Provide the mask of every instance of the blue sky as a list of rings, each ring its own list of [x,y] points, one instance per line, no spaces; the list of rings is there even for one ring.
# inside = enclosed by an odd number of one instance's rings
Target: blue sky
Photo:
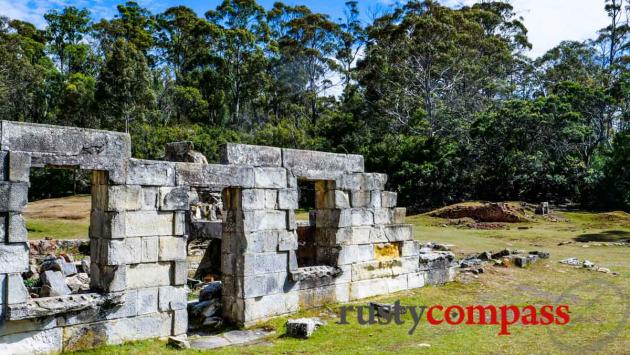
[[[522,16],[529,31],[529,38],[535,48],[528,55],[535,57],[540,55],[557,44],[562,40],[583,40],[594,37],[597,30],[607,25],[607,19],[604,9],[604,0],[510,0],[519,16]],[[0,15],[16,18],[31,22],[40,27],[44,26],[43,14],[50,9],[71,5],[88,8],[92,13],[95,19],[112,17],[116,12],[116,5],[124,1],[110,0],[0,0]],[[154,12],[159,12],[171,6],[184,5],[193,9],[201,15],[207,10],[215,8],[222,0],[137,0],[140,4]],[[326,13],[335,19],[343,15],[344,0],[285,0],[289,4],[306,4],[315,11]],[[365,18],[370,18],[369,14],[379,10],[384,10],[393,4],[396,0],[358,0]],[[442,3],[455,7],[476,2],[476,0],[441,0]],[[274,0],[258,0],[262,5],[268,8],[272,6]]]

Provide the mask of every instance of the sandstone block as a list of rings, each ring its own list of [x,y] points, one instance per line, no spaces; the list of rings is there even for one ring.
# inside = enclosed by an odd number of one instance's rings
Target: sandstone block
[[[278,191],[278,208],[284,210],[294,210],[298,208],[298,193],[297,189],[283,189]]]
[[[296,231],[279,231],[278,234],[278,251],[282,251],[297,250],[298,248],[298,239]]]
[[[254,168],[254,187],[258,188],[262,188],[281,189],[287,188],[287,176],[286,169],[282,168]]]
[[[346,157],[346,172],[364,172],[364,159],[362,155],[351,154],[347,154]]]
[[[7,274],[7,284],[6,288],[7,292],[6,304],[12,304],[23,303],[27,301],[30,297],[28,291],[25,286],[21,274]]]
[[[288,269],[288,256],[286,252],[274,252],[276,253],[253,254],[244,254],[237,257],[237,266],[239,270],[242,270],[242,275],[258,275],[268,273],[286,272]]]
[[[0,353],[5,354],[36,354],[57,353],[61,353],[62,349],[62,328],[51,328],[51,329],[31,331],[32,332],[19,333],[2,336],[0,336]]]
[[[255,298],[246,299],[243,301],[237,301],[243,309],[243,318],[241,321],[245,323],[252,323],[257,320],[274,316],[292,313],[296,312],[299,308],[299,295],[295,292],[289,292],[263,296]]]
[[[412,273],[408,274],[408,287],[409,289],[418,288],[424,287],[425,283],[425,273],[421,272],[415,272],[417,273]]]
[[[93,226],[93,222],[100,220],[99,211],[93,211],[90,228],[91,235],[98,238],[99,237],[107,239],[124,239],[127,235],[127,217],[126,212],[107,212],[102,215],[104,221],[99,232],[98,226]],[[134,211],[129,213],[135,213]]]
[[[346,170],[347,159],[345,154],[340,154],[301,150],[289,149],[282,149],[283,167],[287,168],[294,175],[301,178],[323,180],[331,180],[340,177]]]
[[[171,284],[177,286],[186,285],[188,273],[188,263],[186,259],[181,261],[176,261],[172,262],[171,279]]]
[[[254,187],[254,168],[247,166],[208,164],[180,163],[176,163],[176,173],[178,185],[222,188],[227,187],[235,187],[250,188]]]
[[[120,240],[104,240],[100,243],[101,249],[99,256],[101,257],[100,261],[106,265],[122,265],[142,262],[142,242],[141,238],[128,238]]]
[[[395,208],[397,204],[397,193],[394,192],[384,191],[382,192],[381,193],[381,203],[383,208]]]
[[[19,273],[27,271],[29,266],[29,251],[26,243],[16,243],[14,244],[0,244],[0,274],[11,273]]]
[[[173,319],[172,334],[176,336],[179,335],[186,335],[188,327],[188,313],[186,309],[181,310],[177,310],[173,312]]]
[[[242,201],[242,209],[246,211],[249,210],[262,210],[266,208],[266,203],[265,199],[266,197],[265,190],[261,189],[245,189],[241,191]]]
[[[146,187],[142,187],[141,195],[141,210],[154,210],[158,207],[159,187],[150,187],[144,186]]]
[[[370,237],[372,233],[372,227],[354,227],[352,228],[351,229],[351,239],[347,242],[350,244],[367,244],[371,243],[371,239]]]
[[[411,225],[401,224],[396,224],[392,225],[383,226],[383,230],[388,241],[392,242],[396,242],[410,240],[412,239],[412,229]]]
[[[165,263],[139,264],[127,266],[127,284],[128,288],[144,288],[170,285],[171,277],[171,264],[167,262]]]
[[[375,208],[374,211],[374,223],[377,224],[381,225],[386,224],[390,224],[392,221],[392,211],[391,209],[381,208]]]
[[[357,281],[387,277],[391,277],[395,275],[399,275],[403,272],[402,263],[398,260],[390,260],[388,261],[370,261],[354,264],[351,266],[352,270],[352,280],[353,282]]]
[[[382,205],[382,202],[381,191],[376,190],[372,191],[371,190],[371,195],[369,207],[376,209],[380,209]]]
[[[189,209],[189,199],[188,188],[184,187],[159,187],[159,199],[160,203],[159,206],[160,210],[165,211],[172,211],[181,210],[185,211]]]
[[[5,241],[5,239],[7,243],[21,243],[27,241],[28,232],[26,228],[25,221],[21,213],[8,213],[7,217],[0,217],[0,220],[8,222],[8,226],[4,227],[4,223],[0,223],[0,242]],[[6,230],[6,238],[3,238],[5,233]]]
[[[124,214],[125,237],[156,236],[166,236],[175,234],[175,214],[171,212],[143,211],[137,211],[133,212],[128,212]]]
[[[164,286],[159,288],[159,311],[172,311],[186,309],[187,305],[187,291],[185,287]]]
[[[420,247],[418,242],[414,240],[410,240],[408,241],[403,241],[402,243],[401,256],[405,257],[412,256],[418,256]]]
[[[235,295],[236,297],[245,298],[251,298],[275,294],[286,292],[290,291],[291,287],[294,283],[290,280],[287,272],[277,272],[275,273],[271,273],[252,276],[245,276],[242,283],[243,287],[242,293],[238,291]]]
[[[406,208],[399,207],[393,209],[392,222],[390,223],[399,224],[405,223],[406,212]]]
[[[258,211],[244,211],[243,216],[244,232],[251,232],[267,230],[287,230],[287,211],[269,210],[260,210]]]
[[[406,290],[408,289],[407,280],[408,278],[406,274],[404,275],[395,276],[391,278],[387,278],[387,287],[388,293],[392,293],[401,291]]]
[[[279,167],[282,163],[282,152],[280,148],[230,143],[223,145],[221,152],[222,153],[221,160],[222,164],[245,165],[260,167]]]
[[[352,226],[365,226],[374,224],[374,216],[373,212],[365,209],[358,209],[356,208],[351,210],[351,222]]]
[[[186,248],[186,239],[181,237],[163,236],[165,237],[159,237],[159,261],[185,260],[187,255]]]
[[[372,195],[370,191],[356,190],[350,192],[351,200],[351,206],[354,208],[364,208],[370,206],[371,196]]]
[[[387,179],[387,175],[383,174],[373,173],[354,173],[350,174],[345,174],[341,176],[336,180],[338,189],[355,191],[356,190],[384,190]]]
[[[31,165],[31,157],[30,153],[24,152],[19,152],[11,151],[8,155],[9,161],[8,168],[8,180],[12,182],[29,182],[30,171]]]
[[[100,185],[100,189],[97,185],[99,193],[92,195],[94,208],[99,208],[104,211],[131,211],[140,209],[141,205],[141,187],[138,185],[113,185],[109,186],[105,185]]]
[[[144,237],[140,239],[142,244],[141,261],[143,263],[147,263],[154,262],[158,261],[159,253],[159,237]]]
[[[92,262],[90,269],[91,269],[91,287],[107,292],[116,292],[125,291],[128,285],[127,278],[127,265],[113,266],[100,265]]]
[[[278,250],[278,246],[279,234],[281,232],[269,230],[270,231],[260,231],[249,233],[246,238],[246,248],[245,252],[251,253],[255,253],[272,252]]]
[[[388,293],[388,284],[386,278],[379,278],[375,279],[371,279],[360,281],[350,283],[350,300],[355,300],[379,295]]]
[[[20,182],[21,183],[5,182],[0,182],[0,212],[21,212],[25,207],[27,203],[28,199],[28,183]]]
[[[175,175],[175,164],[170,162],[133,159],[129,159],[127,181],[126,179],[126,184],[131,185],[156,186],[175,186],[176,179]]]

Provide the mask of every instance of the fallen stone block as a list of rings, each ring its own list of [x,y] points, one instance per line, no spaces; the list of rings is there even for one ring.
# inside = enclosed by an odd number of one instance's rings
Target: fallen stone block
[[[570,265],[577,266],[581,265],[581,264],[578,258],[574,257],[570,258],[559,261],[560,263]]]
[[[454,259],[454,255],[450,252],[432,252],[432,253],[419,254],[419,264],[420,270],[445,269],[451,267]]]
[[[538,256],[534,255],[529,255],[525,256],[514,256],[513,261],[515,266],[523,268],[528,266],[537,261],[538,260]]]
[[[65,280],[63,274],[59,271],[55,271],[47,270],[40,274],[40,278],[42,283],[42,287],[40,291],[40,296],[45,297],[62,296],[71,294],[70,288],[66,285]]]
[[[318,327],[323,326],[325,323],[318,318],[302,318],[298,319],[289,319],[286,324],[287,330],[287,335],[292,337],[299,338],[310,338]]]
[[[501,251],[493,254],[491,255],[491,259],[499,259],[503,257],[509,256],[511,254],[510,250],[506,249],[505,249]]]
[[[167,344],[170,346],[177,349],[190,349],[191,346],[190,343],[185,335],[181,336],[169,336]]]
[[[71,291],[75,293],[83,291],[90,291],[90,278],[88,274],[84,273],[77,273],[76,275],[69,277],[65,280],[66,284],[70,289]]]

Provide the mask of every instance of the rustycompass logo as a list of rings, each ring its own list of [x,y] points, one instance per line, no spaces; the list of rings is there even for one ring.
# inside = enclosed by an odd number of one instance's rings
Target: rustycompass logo
[[[393,323],[399,325],[409,324],[408,334],[412,335],[424,318],[428,325],[435,326],[445,324],[453,326],[470,325],[470,326],[497,325],[501,327],[498,336],[511,335],[509,328],[518,325],[531,326],[566,325],[571,322],[569,304],[545,305],[540,306],[528,305],[524,306],[508,305],[455,305],[409,306],[401,305],[399,300],[391,304],[385,304],[371,303],[365,306],[341,306],[340,311],[340,320],[336,323],[341,325],[350,324],[348,320],[352,312],[356,312],[356,319],[359,325],[384,325]],[[404,320],[402,315],[408,313],[411,317],[411,323]]]

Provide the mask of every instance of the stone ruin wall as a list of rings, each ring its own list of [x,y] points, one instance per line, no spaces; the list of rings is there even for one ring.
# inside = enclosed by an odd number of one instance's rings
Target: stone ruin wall
[[[225,145],[221,164],[139,160],[131,158],[130,136],[121,133],[2,121],[0,144],[0,220],[3,226],[0,230],[0,353],[56,352],[135,340],[185,334],[188,328],[186,243],[191,229],[190,210],[199,190],[223,191],[222,235],[220,260],[224,319],[242,325],[250,325],[265,319],[332,302],[344,302],[449,281],[453,276],[453,268],[442,260],[422,260],[410,226],[404,223],[405,209],[396,207],[396,194],[384,191],[387,175],[364,172],[363,156],[233,144]],[[27,233],[21,213],[26,206],[30,167],[75,167],[92,171],[92,208],[90,228],[91,288],[89,293],[31,299],[20,275],[29,268]],[[311,224],[314,228],[308,261],[302,260],[295,211],[298,207],[298,180],[316,181],[316,205]]]

